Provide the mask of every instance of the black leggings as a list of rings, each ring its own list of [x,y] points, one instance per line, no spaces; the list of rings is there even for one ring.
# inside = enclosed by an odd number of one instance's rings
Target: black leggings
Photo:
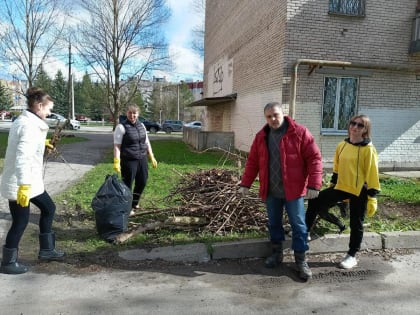
[[[19,243],[24,232],[29,222],[30,209],[30,205],[23,207],[17,204],[17,202],[9,200],[9,207],[12,218],[12,224],[7,234],[5,246],[10,249],[18,248]],[[37,206],[40,210],[39,229],[40,233],[52,233],[52,224],[56,209],[54,202],[45,190],[43,193],[30,199],[30,202]]]
[[[364,233],[363,224],[366,212],[367,198],[367,191],[364,186],[359,196],[356,196],[346,192],[335,189],[331,187],[325,189],[320,192],[318,198],[309,200],[306,215],[306,220],[307,228],[310,229],[314,223],[315,219],[318,214],[322,217],[327,213],[329,208],[333,206],[338,202],[346,199],[350,199],[350,238],[348,255],[355,256],[356,252],[360,250],[361,243],[363,238],[363,231]]]
[[[146,186],[147,181],[148,177],[148,163],[147,156],[143,156],[140,160],[131,160],[121,159],[121,174],[123,182],[131,189],[134,181],[133,199],[132,203],[132,207],[134,207],[139,203],[140,197]]]

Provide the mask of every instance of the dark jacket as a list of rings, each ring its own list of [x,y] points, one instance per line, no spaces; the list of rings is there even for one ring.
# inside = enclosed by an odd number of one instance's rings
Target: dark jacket
[[[126,120],[120,123],[125,127],[125,133],[122,140],[121,149],[121,158],[131,160],[139,160],[144,157],[147,153],[146,135],[146,130],[142,123],[138,121],[134,124]]]

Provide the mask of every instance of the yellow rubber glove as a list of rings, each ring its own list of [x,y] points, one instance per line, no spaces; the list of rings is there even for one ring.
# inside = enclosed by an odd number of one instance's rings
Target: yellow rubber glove
[[[371,217],[376,213],[377,209],[377,199],[372,197],[369,197],[368,195],[367,210],[367,216],[370,217]]]
[[[31,186],[29,185],[20,185],[18,189],[17,196],[17,204],[21,205],[23,207],[27,207],[29,204],[30,198],[30,194]]]
[[[113,170],[118,173],[121,173],[120,160],[119,158],[114,158],[113,163]]]
[[[154,169],[158,168],[157,167],[157,163],[158,164],[153,154],[149,154],[149,159],[151,162]]]
[[[45,142],[45,146],[49,149],[54,150],[54,146],[55,145],[51,144],[51,140],[50,139],[46,139]]]

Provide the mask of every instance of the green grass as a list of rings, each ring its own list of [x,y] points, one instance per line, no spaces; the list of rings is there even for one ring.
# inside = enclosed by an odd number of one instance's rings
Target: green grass
[[[233,168],[235,163],[231,160],[227,159],[225,154],[221,152],[210,152],[200,153],[192,150],[180,140],[158,140],[152,142],[153,150],[158,162],[158,169],[149,168],[149,179],[141,200],[141,207],[148,209],[165,209],[172,206],[176,207],[175,203],[164,200],[170,192],[183,178],[187,173],[194,173],[200,170],[211,169],[216,167]],[[82,211],[83,215],[88,220],[83,224],[91,226],[92,232],[88,238],[90,244],[96,244],[100,247],[108,247],[106,242],[99,240],[94,224],[94,215],[91,205],[92,199],[104,181],[106,174],[113,174],[112,163],[98,163],[91,171],[90,171],[75,185],[53,199],[62,207],[67,214],[71,213],[74,209],[79,209],[79,216]],[[215,236],[208,233],[193,233],[163,229],[155,233],[145,233],[135,236],[126,244],[127,246],[141,243],[158,244],[178,244],[196,241],[208,242],[214,240],[226,240],[257,236],[252,231],[242,235]],[[145,216],[133,221],[142,223],[153,220],[166,218],[166,214],[162,216],[154,215]],[[111,150],[105,158],[106,162],[112,160],[112,153]],[[71,234],[67,240],[71,242]]]
[[[381,176],[380,180],[381,184],[381,189],[380,198],[391,200],[398,202],[406,202],[416,204],[420,204],[420,180],[399,178],[388,176]]]
[[[211,152],[201,153],[190,150],[187,145],[180,140],[159,140],[152,143],[154,153],[158,162],[157,169],[149,168],[149,178],[144,192],[142,196],[142,205],[146,205],[159,208],[164,208],[168,206],[167,202],[163,200],[169,194],[171,189],[180,181],[185,174],[205,169],[209,169],[223,165],[223,167],[230,168],[234,168],[234,164],[231,160],[226,161],[223,154],[216,152]],[[79,207],[85,211],[91,211],[90,202],[98,189],[104,181],[106,174],[113,174],[112,163],[98,163],[95,168],[88,172],[80,182],[69,189],[59,197],[65,199],[67,204],[73,207]],[[112,154],[111,150],[105,160],[112,161]]]

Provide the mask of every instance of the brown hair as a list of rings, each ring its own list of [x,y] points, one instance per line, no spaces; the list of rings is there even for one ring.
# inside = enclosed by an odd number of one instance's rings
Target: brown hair
[[[348,132],[350,127],[350,122],[354,121],[356,119],[361,119],[364,125],[364,131],[362,135],[363,139],[371,139],[371,123],[370,118],[366,115],[360,114],[362,115],[356,115],[351,118],[348,125]]]
[[[41,103],[45,106],[48,101],[50,102],[54,102],[51,96],[40,88],[34,87],[29,87],[26,93],[27,103],[27,104],[29,108],[33,108],[36,104]]]

